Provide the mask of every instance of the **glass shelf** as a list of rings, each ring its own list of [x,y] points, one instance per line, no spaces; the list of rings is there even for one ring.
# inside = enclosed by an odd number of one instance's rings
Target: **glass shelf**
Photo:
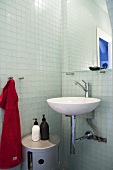
[[[75,70],[73,71],[61,72],[64,73],[67,75],[75,75],[73,74],[79,72],[83,73],[87,72],[88,73],[92,73],[96,72],[101,73],[111,72],[113,70],[111,69],[103,69],[99,70],[92,70],[94,71],[90,70]]]

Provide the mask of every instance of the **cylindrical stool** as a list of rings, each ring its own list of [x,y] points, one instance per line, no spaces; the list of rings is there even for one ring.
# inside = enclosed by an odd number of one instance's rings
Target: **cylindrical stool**
[[[50,139],[45,141],[41,140],[37,142],[32,141],[31,134],[22,139],[22,154],[24,165],[26,169],[27,170],[56,170],[60,163],[60,140],[59,136],[58,136],[54,134],[50,134]]]

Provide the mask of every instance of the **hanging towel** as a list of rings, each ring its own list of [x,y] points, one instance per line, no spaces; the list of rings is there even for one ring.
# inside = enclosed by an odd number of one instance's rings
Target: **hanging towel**
[[[0,107],[5,110],[4,115],[4,119],[3,124],[1,137],[0,142],[0,168],[3,169],[13,168],[21,163],[21,133],[20,122],[18,106],[18,96],[16,92],[15,85],[15,83],[13,79],[12,79],[10,80],[9,80],[3,89],[3,91],[1,95],[0,96]]]

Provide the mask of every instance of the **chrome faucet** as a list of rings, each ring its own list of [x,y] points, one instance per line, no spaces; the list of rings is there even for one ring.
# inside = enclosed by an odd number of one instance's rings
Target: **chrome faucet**
[[[88,83],[83,80],[81,80],[85,83],[85,87],[82,85],[77,81],[75,81],[75,85],[77,85],[85,91],[85,97],[89,97],[89,83]]]

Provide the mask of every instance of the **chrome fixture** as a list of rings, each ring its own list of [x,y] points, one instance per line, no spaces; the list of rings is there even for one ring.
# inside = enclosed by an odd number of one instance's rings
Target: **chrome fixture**
[[[22,77],[19,77],[20,80],[24,79],[23,75]]]
[[[74,73],[73,72],[70,72],[66,73],[66,75],[74,75]]]
[[[19,81],[20,80],[24,79],[23,75],[22,77],[19,77]],[[11,76],[7,78],[9,79],[9,80],[14,78]]]
[[[80,140],[87,139],[91,139],[99,141],[97,142],[102,142],[107,143],[107,138],[99,137],[101,136],[94,135],[94,133],[90,131],[87,131],[84,136],[80,137],[76,139],[76,143],[80,141]]]
[[[9,79],[9,80],[14,78],[11,76],[7,78]]]
[[[87,131],[84,136],[77,138],[76,141],[79,141],[85,139],[93,139],[93,133],[91,131]]]
[[[72,115],[70,118],[71,124],[71,130],[70,143],[70,154],[75,154],[75,142],[76,138],[75,129],[75,120],[76,116]]]
[[[85,91],[85,97],[89,97],[89,83],[84,81],[85,80],[81,80],[85,83],[85,87],[82,85],[77,81],[75,81],[75,85],[77,85]]]
[[[88,119],[88,117],[86,120],[89,126],[92,128],[93,132],[93,138],[91,138],[100,142],[104,142],[107,143],[107,138],[103,137],[102,134],[101,134],[96,126],[92,121],[92,119]]]

